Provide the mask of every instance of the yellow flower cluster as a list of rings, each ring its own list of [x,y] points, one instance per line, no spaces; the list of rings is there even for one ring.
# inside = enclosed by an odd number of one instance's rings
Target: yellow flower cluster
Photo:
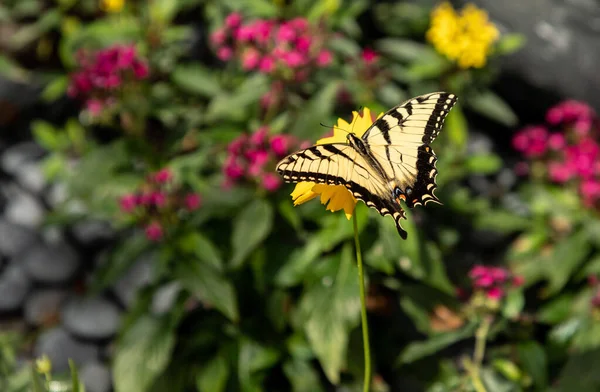
[[[125,2],[125,0],[101,0],[100,5],[101,9],[106,12],[111,13],[116,13],[120,12],[124,8]]]
[[[484,66],[492,45],[499,38],[499,32],[495,25],[489,21],[487,13],[472,4],[466,5],[459,14],[448,2],[443,2],[431,12],[431,25],[426,34],[427,40],[431,42],[437,51],[452,60],[457,62],[458,66],[463,69],[472,68],[480,68]]]

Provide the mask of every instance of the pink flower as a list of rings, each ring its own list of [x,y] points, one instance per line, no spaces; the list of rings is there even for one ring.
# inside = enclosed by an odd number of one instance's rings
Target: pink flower
[[[560,107],[554,107],[550,109],[549,109],[547,113],[546,114],[546,120],[549,124],[553,125],[557,125],[560,124],[563,118],[563,113]]]
[[[563,148],[566,144],[566,141],[564,135],[560,133],[554,133],[549,137],[548,141],[548,145],[550,149],[555,150],[559,150]]]
[[[332,61],[333,57],[330,51],[326,50],[322,50],[317,56],[316,62],[318,66],[323,67],[329,65]]]
[[[244,174],[244,168],[234,159],[229,159],[225,165],[224,169],[225,175],[228,179],[235,180],[241,178]]]
[[[512,286],[516,288],[523,286],[525,282],[525,278],[523,276],[519,275],[515,275],[512,280]]]
[[[580,187],[580,191],[585,199],[591,200],[595,200],[600,198],[600,181],[595,179],[590,179],[582,182]]]
[[[309,25],[308,21],[306,18],[298,17],[293,19],[288,22],[290,26],[291,26],[298,31],[303,31],[307,29]]]
[[[260,126],[250,137],[250,143],[256,147],[261,146],[267,141],[268,131],[268,127],[264,126]]]
[[[589,117],[585,117],[587,118],[583,118],[576,120],[573,126],[576,133],[580,136],[584,136],[588,134],[591,129],[592,125],[592,119]]]
[[[487,290],[486,294],[489,299],[496,300],[500,300],[504,296],[504,292],[501,288],[497,287],[494,287]]]
[[[104,106],[102,102],[103,101],[101,101],[97,99],[89,99],[86,103],[86,108],[90,113],[92,116],[96,116],[100,115]]]
[[[133,69],[134,75],[137,79],[144,79],[148,77],[149,75],[149,69],[148,65],[144,62],[137,60],[135,60],[132,65]]]
[[[145,231],[146,237],[150,240],[156,242],[160,241],[163,237],[163,229],[159,222],[154,221],[147,226],[146,225]]]
[[[280,186],[281,184],[281,180],[279,176],[273,173],[265,173],[262,177],[262,184],[263,188],[270,192],[276,191]]]
[[[600,307],[600,291],[597,291],[594,295],[591,300],[591,304],[592,306],[597,308]]]
[[[138,204],[141,205],[146,206],[150,206],[152,203],[152,194],[150,193],[143,193],[138,196]]]
[[[117,59],[116,62],[116,67],[120,69],[125,69],[130,68],[133,64],[136,57],[136,50],[134,45],[129,45],[127,46],[123,46],[120,51],[117,51],[116,54]]]
[[[282,23],[279,27],[276,35],[276,39],[279,41],[285,42],[289,42],[293,40],[296,36],[296,33],[292,25],[286,23]]]
[[[211,43],[215,46],[221,46],[225,41],[227,37],[227,35],[224,29],[222,28],[216,30],[210,35],[210,39]]]
[[[234,31],[234,35],[235,39],[241,42],[248,42],[252,40],[254,38],[255,34],[255,30],[253,26],[241,26],[236,30]]]
[[[191,211],[193,211],[199,208],[201,203],[201,198],[199,194],[195,193],[190,193],[185,196],[184,203],[187,209]]]
[[[375,63],[378,59],[379,57],[378,55],[375,51],[370,48],[364,48],[361,55],[363,62],[368,65]]]
[[[217,49],[217,57],[222,61],[226,61],[230,60],[233,56],[233,52],[232,48],[225,46],[223,46]]]
[[[152,192],[150,195],[150,203],[157,207],[163,207],[166,203],[167,199],[166,195],[162,192]]]
[[[551,180],[558,183],[562,183],[566,182],[572,178],[573,174],[571,168],[563,163],[551,162],[548,167],[549,171],[549,176]]]
[[[265,150],[251,150],[246,154],[249,162],[252,164],[256,164],[263,165],[269,160],[269,155],[267,151]]]
[[[133,211],[137,206],[138,200],[137,196],[134,194],[127,194],[123,196],[122,196],[119,201],[120,207],[123,212],[129,213]]]
[[[245,70],[251,70],[255,68],[259,65],[260,61],[260,54],[257,50],[253,48],[249,48],[243,53],[242,58],[242,68]]]
[[[171,180],[172,178],[172,173],[169,168],[164,168],[154,174],[153,177],[154,181],[158,183],[159,184],[165,184]]]
[[[243,145],[246,144],[248,140],[248,136],[244,134],[242,134],[236,138],[228,145],[227,149],[229,153],[229,154],[236,155],[241,153]]]
[[[303,37],[299,37],[296,41],[296,47],[297,51],[298,51],[305,54],[309,52],[311,45],[312,41],[310,37],[306,36],[301,36]]]
[[[287,154],[289,149],[288,144],[288,139],[289,138],[284,135],[276,135],[271,138],[270,143],[271,148],[274,153],[279,156],[283,156]]]
[[[271,36],[273,25],[273,21],[261,20],[257,20],[254,24],[254,39],[259,43],[263,44],[267,42]]]
[[[469,277],[473,279],[486,275],[487,275],[488,271],[486,266],[480,265],[476,265],[470,270],[469,275]]]
[[[288,52],[283,58],[284,62],[291,68],[296,68],[303,64],[305,60],[305,57],[300,54],[300,53],[296,51],[291,51],[293,52]]]
[[[492,286],[495,282],[494,278],[491,275],[487,274],[482,276],[475,279],[474,283],[474,287],[479,288],[486,288]]]
[[[225,20],[225,24],[228,28],[233,29],[239,27],[242,21],[242,17],[240,13],[234,12],[228,15]]]
[[[270,73],[274,70],[275,66],[275,61],[273,57],[269,56],[265,56],[260,60],[259,69],[261,72],[266,73]]]
[[[529,139],[527,135],[523,132],[519,132],[513,137],[512,142],[512,144],[514,149],[520,152],[523,152],[528,148],[529,144]]]
[[[592,286],[592,287],[598,284],[600,280],[599,280],[597,275],[589,275],[587,278],[588,285]]]
[[[503,283],[508,277],[508,271],[505,269],[501,267],[490,267],[489,269],[489,273],[490,275],[493,279],[495,283]]]

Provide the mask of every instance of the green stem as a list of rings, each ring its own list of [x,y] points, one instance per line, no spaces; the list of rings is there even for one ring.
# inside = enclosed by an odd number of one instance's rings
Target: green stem
[[[474,386],[478,392],[485,392],[486,390],[480,378],[480,372],[484,357],[486,345],[487,336],[492,323],[492,316],[484,316],[482,321],[476,332],[475,337],[476,338],[473,358],[472,375],[472,379]]]
[[[361,307],[361,318],[365,367],[363,392],[369,392],[371,381],[371,360],[369,338],[366,303],[364,275],[362,256],[359,239],[356,213],[353,213],[353,220],[354,234],[359,280],[359,284]]]

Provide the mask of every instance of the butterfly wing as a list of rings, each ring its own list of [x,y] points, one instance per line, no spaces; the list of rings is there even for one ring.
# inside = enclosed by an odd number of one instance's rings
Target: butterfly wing
[[[433,194],[437,186],[435,180],[437,173],[436,165],[437,157],[429,145],[437,136],[442,128],[445,119],[451,109],[457,101],[457,97],[453,94],[442,92],[436,92],[413,98],[391,109],[376,121],[365,133],[362,138],[372,154],[380,164],[386,177],[395,180],[402,193],[402,197],[410,208],[433,201],[439,203],[439,199]]]
[[[368,206],[377,210],[382,216],[390,215],[394,218],[397,229],[402,238],[406,240],[407,232],[401,227],[400,220],[405,218],[405,213],[399,204],[393,201],[388,187],[368,163],[352,146],[341,143],[333,143],[313,146],[290,155],[279,162],[276,168],[286,182],[296,182],[307,181],[335,185],[344,185],[358,199],[363,201]]]

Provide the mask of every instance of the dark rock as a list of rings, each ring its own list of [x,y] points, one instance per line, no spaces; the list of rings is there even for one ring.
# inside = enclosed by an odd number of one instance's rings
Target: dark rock
[[[41,334],[36,342],[34,349],[34,355],[37,357],[46,354],[52,362],[53,372],[57,373],[66,372],[69,370],[68,360],[71,359],[79,366],[92,362],[97,361],[99,353],[99,349],[96,345],[79,341],[73,337],[62,327],[56,327]]]
[[[531,110],[532,106],[542,106],[535,108],[542,110],[554,99],[543,92],[555,92],[560,96],[589,101],[596,109],[600,109],[600,74],[597,69],[600,62],[600,46],[597,41],[600,31],[600,6],[596,0],[532,0],[528,1],[512,0],[501,2],[490,0],[462,0],[458,3],[472,2],[487,10],[492,20],[502,26],[501,31],[519,32],[525,35],[527,42],[526,47],[520,51],[502,59],[502,68],[505,73],[516,76],[516,79],[508,79],[497,84],[497,88],[514,106]],[[539,91],[523,88],[523,80]]]
[[[40,238],[35,231],[23,226],[12,223],[0,218],[0,253],[5,256],[9,257],[13,257],[23,252],[24,250],[29,248],[40,242]]]
[[[41,203],[31,194],[16,186],[12,186],[4,191],[9,195],[8,203],[6,204],[4,213],[6,219],[10,222],[27,227],[38,228],[43,221],[44,213],[44,209]]]
[[[138,258],[138,259],[126,273],[117,281],[113,287],[114,293],[125,307],[133,306],[138,290],[151,282],[152,276],[152,270],[155,259],[155,254],[144,254]]]
[[[78,222],[72,226],[72,232],[78,242],[84,245],[89,246],[105,242],[114,238],[115,232],[109,222],[96,220],[86,220]]]
[[[16,179],[19,184],[29,191],[39,195],[44,189],[46,185],[46,179],[41,167],[41,165],[37,162],[26,162],[21,166],[17,168],[14,174]]]
[[[43,290],[38,290],[29,295],[24,306],[24,315],[25,319],[30,325],[39,326],[46,324],[58,319],[60,315],[60,308],[68,294],[66,291],[58,289],[41,289]]]
[[[482,154],[489,153],[493,151],[493,143],[491,139],[485,134],[474,131],[470,131],[469,136],[467,142],[467,155],[476,154]]]
[[[80,370],[79,374],[87,392],[110,392],[112,383],[110,370],[104,365],[98,362],[92,362],[83,366]]]
[[[79,260],[78,256],[72,248],[65,243],[47,244],[40,243],[36,246],[29,249],[22,256],[22,262],[27,272],[34,280],[46,283],[61,283],[66,282],[73,278],[79,266]]]
[[[34,162],[44,155],[44,150],[37,144],[33,142],[24,142],[22,143],[16,144],[6,149],[0,159],[0,166],[6,173],[15,175],[26,163]]]
[[[23,304],[31,286],[31,281],[20,265],[11,262],[3,271],[0,275],[0,312],[7,312],[20,309]]]
[[[87,297],[83,298],[73,298],[68,301],[63,308],[62,313],[62,320],[65,328],[76,336],[87,339],[105,339],[115,335],[120,324],[120,312],[116,305],[103,298],[98,298]]]

